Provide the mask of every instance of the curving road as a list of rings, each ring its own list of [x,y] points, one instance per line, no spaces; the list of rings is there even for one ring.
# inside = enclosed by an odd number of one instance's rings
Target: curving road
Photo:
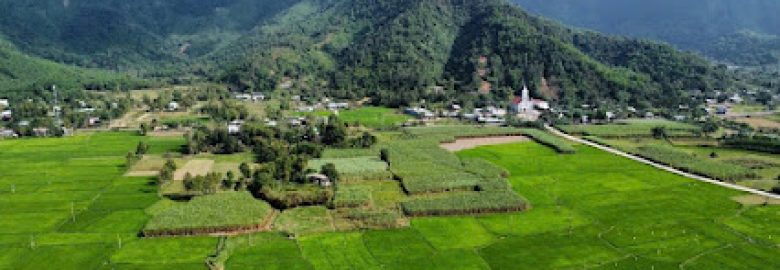
[[[545,125],[545,128],[550,132],[556,135],[575,142],[593,147],[613,154],[655,167],[659,169],[683,176],[692,179],[716,185],[765,197],[780,200],[780,194],[776,194],[750,188],[734,184],[724,182],[714,179],[689,173],[682,171],[666,165],[660,164],[650,160],[624,152],[616,149],[579,138],[565,133],[549,125]]]

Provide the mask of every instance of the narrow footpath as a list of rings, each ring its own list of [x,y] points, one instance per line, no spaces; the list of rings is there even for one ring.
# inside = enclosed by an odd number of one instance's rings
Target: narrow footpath
[[[685,172],[675,168],[665,165],[637,156],[618,150],[614,148],[602,145],[567,134],[549,125],[545,125],[545,128],[550,132],[556,135],[575,142],[593,147],[607,152],[633,160],[642,163],[679,175],[696,180],[740,191],[747,192],[752,194],[774,199],[780,199],[780,194],[776,194],[750,188],[734,184],[723,182],[718,180]]]

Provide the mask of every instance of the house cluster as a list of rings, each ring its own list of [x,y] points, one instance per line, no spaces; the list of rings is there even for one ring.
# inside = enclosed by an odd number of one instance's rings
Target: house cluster
[[[313,112],[319,110],[324,110],[326,109],[334,112],[338,112],[340,110],[345,110],[351,107],[348,102],[340,102],[334,101],[329,98],[323,98],[321,101],[310,104],[303,104],[297,107],[298,112]],[[293,97],[293,101],[297,101],[300,102],[300,96]]]
[[[8,121],[12,119],[13,114],[11,110],[10,109],[10,103],[8,99],[0,99],[0,120],[4,121]]]
[[[461,106],[456,104],[452,105],[446,109],[435,113],[427,109],[419,107],[412,107],[404,109],[404,113],[413,116],[419,120],[426,121],[433,120],[437,117],[465,119],[483,124],[496,125],[502,125],[507,123],[507,117],[515,117],[526,120],[531,121],[537,120],[542,113],[551,109],[550,104],[546,101],[539,99],[531,99],[530,92],[525,86],[520,96],[513,98],[506,108],[507,109],[494,106],[489,106],[481,108],[476,108],[469,112],[464,111]]]
[[[256,102],[264,101],[266,97],[263,93],[259,92],[254,92],[250,93],[236,93],[234,94],[234,98],[238,100]]]

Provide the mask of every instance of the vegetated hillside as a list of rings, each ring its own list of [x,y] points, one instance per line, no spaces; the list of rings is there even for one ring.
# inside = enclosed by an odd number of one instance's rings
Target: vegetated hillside
[[[710,0],[706,1],[694,0],[659,0],[651,1],[597,0],[578,1],[564,0],[511,0],[532,12],[551,17],[575,26],[589,28],[608,33],[666,41],[687,50],[694,50],[717,59],[743,65],[754,65],[775,64],[780,62],[780,18],[776,15],[780,9],[780,2],[773,0]]]
[[[100,67],[171,80],[190,75],[230,84],[234,89],[269,91],[284,85],[302,93],[350,98],[371,97],[376,104],[400,106],[421,100],[459,100],[467,104],[483,104],[495,99],[505,103],[524,83],[536,91],[535,95],[573,106],[603,102],[629,104],[640,107],[671,106],[689,102],[682,91],[692,89],[712,90],[725,88],[731,81],[722,68],[716,68],[698,57],[678,52],[667,46],[568,29],[555,23],[532,16],[505,0],[286,0],[282,1],[224,0],[129,1],[111,0],[0,0],[0,33],[24,52],[61,62],[87,67]]]
[[[91,89],[95,90],[110,89],[129,89],[150,86],[150,82],[108,71],[67,66],[21,53],[13,46],[0,39],[0,97],[17,99],[34,97],[41,98],[47,98],[51,96],[51,85],[57,85],[63,95],[78,94],[80,89]]]
[[[117,0],[0,0],[0,33],[25,52],[60,62],[72,63],[86,67],[97,67],[122,70],[139,70],[148,71],[153,66],[158,73],[161,67],[169,67],[213,51],[255,27],[260,22],[286,8],[297,0],[137,0],[133,1]]]
[[[676,51],[668,46],[568,29],[559,25],[530,15],[508,2],[499,0],[459,1],[435,0],[394,0],[384,1],[362,0],[310,0],[300,2],[248,36],[208,58],[216,70],[225,72],[215,78],[241,89],[269,89],[289,80],[304,92],[323,93],[343,97],[371,96],[375,102],[387,105],[400,105],[416,101],[423,97],[436,100],[464,99],[477,102],[485,99],[475,94],[479,89],[496,99],[505,100],[525,83],[537,91],[536,95],[573,104],[611,101],[642,106],[673,106],[686,101],[680,90],[697,89],[709,90],[726,87],[730,82],[723,68],[717,68],[700,58]],[[435,84],[444,87],[434,91]]]

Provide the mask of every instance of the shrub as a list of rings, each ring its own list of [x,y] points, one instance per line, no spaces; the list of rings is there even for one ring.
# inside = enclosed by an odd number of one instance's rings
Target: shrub
[[[261,187],[259,194],[263,199],[267,201],[276,208],[283,209],[293,208],[298,206],[321,205],[328,203],[333,197],[333,189],[324,189],[314,185],[306,184],[286,184],[277,186],[271,185],[265,185]]]

